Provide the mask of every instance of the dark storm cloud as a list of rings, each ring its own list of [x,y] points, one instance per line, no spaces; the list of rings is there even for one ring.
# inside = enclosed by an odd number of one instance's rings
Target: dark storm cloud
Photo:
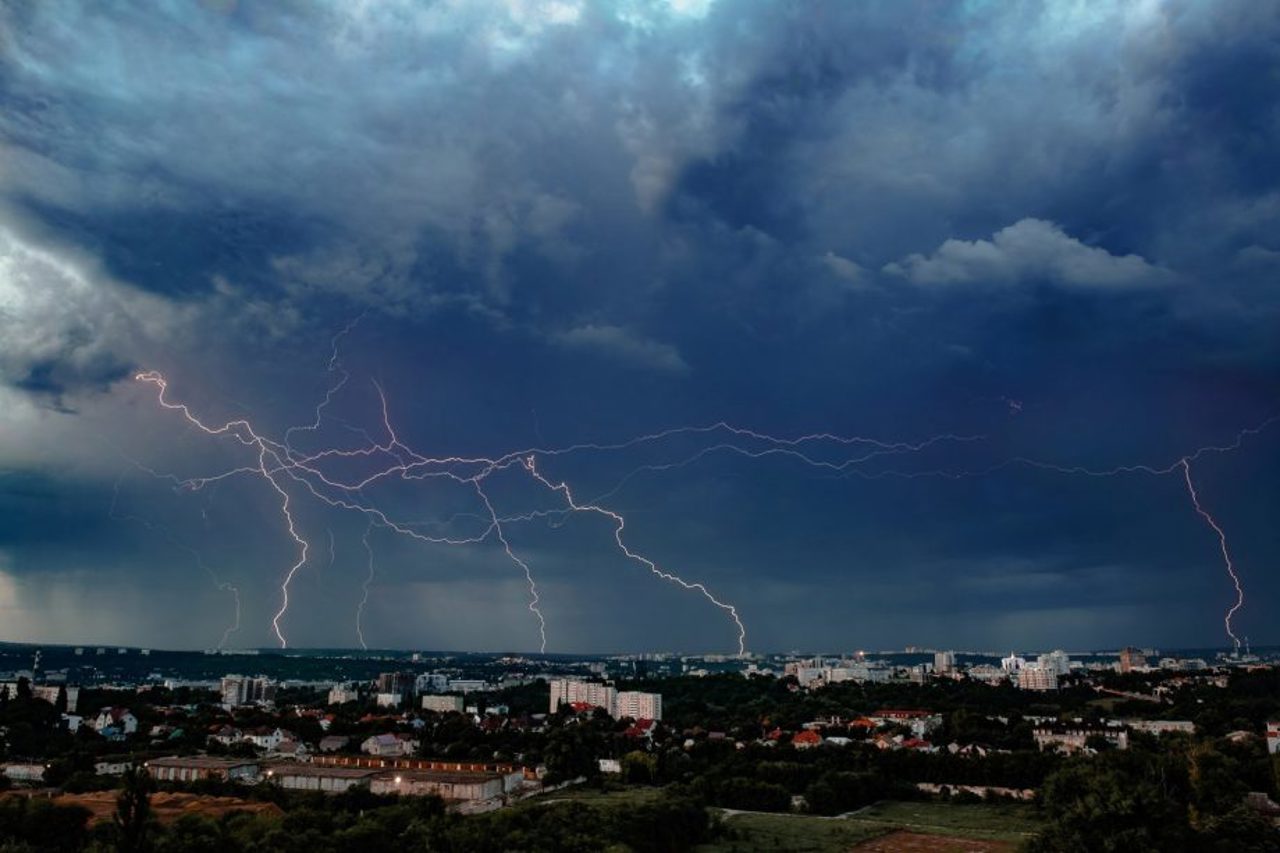
[[[537,2],[221,3],[132,7],[6,4],[0,19],[0,465],[51,477],[113,477],[128,459],[191,472],[226,462],[119,382],[135,365],[165,368],[205,414],[249,414],[275,427],[311,422],[334,332],[363,315],[342,348],[354,378],[340,415],[366,428],[372,376],[386,385],[407,436],[450,451],[489,452],[727,419],[781,432],[850,431],[916,439],[937,432],[984,433],[984,449],[955,448],[919,464],[977,468],[1018,453],[1101,468],[1137,459],[1160,464],[1272,414],[1280,397],[1280,303],[1279,12],[1267,4],[1126,3],[1044,4]],[[616,496],[646,546],[742,603],[767,645],[843,644],[850,620],[868,619],[861,643],[895,642],[941,618],[954,642],[1005,642],[1049,609],[1056,643],[1075,618],[1097,643],[1179,635],[1161,612],[1178,593],[1217,589],[1195,525],[1162,539],[1164,520],[1185,510],[1175,482],[1082,483],[1009,472],[977,481],[813,481],[807,472],[728,459],[635,480]],[[621,590],[592,572],[596,531],[574,528],[567,547],[526,531],[583,643],[643,645],[642,620],[612,636],[586,613]],[[388,573],[446,625],[451,594],[519,615],[519,590],[465,557],[430,554],[435,574],[419,579],[406,548]],[[274,526],[272,495],[244,482],[262,517],[223,520],[245,534],[245,551],[221,556],[253,570],[268,592],[289,547]],[[0,536],[0,571],[37,578],[45,566],[12,524]],[[949,592],[915,598],[900,625],[873,620],[895,602],[885,571]],[[1275,466],[1241,467],[1230,490],[1275,507]],[[140,477],[123,488],[142,502],[209,512],[199,495],[173,501],[166,484]],[[628,469],[566,459],[564,474],[604,494]],[[334,526],[350,545],[362,526],[317,512],[303,520],[317,536]],[[722,626],[688,616],[681,642],[720,644]],[[804,604],[830,585],[849,587],[810,622]],[[1106,601],[1107,580],[1166,591]],[[156,554],[138,561],[139,578],[165,572]],[[1264,525],[1241,518],[1241,541],[1256,541]],[[1214,619],[1199,616],[1197,638],[1216,638]],[[321,642],[325,619],[297,623]]]

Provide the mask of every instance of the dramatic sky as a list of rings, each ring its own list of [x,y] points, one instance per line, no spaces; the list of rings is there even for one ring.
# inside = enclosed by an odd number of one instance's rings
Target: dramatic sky
[[[537,483],[521,455],[472,485],[473,468],[423,464],[419,479],[388,474],[356,492],[327,487],[298,461],[323,449],[387,445],[378,387],[402,446],[310,466],[344,485],[417,454],[492,458],[723,422],[788,441],[819,432],[841,437],[784,444],[730,431],[683,432],[618,449],[533,454],[537,473],[626,518],[625,545],[738,609],[751,650],[884,648],[909,644],[978,648],[1226,645],[1223,614],[1236,598],[1213,528],[1194,509],[1179,459],[1212,444],[1189,465],[1202,505],[1224,531],[1246,598],[1233,627],[1256,643],[1280,641],[1280,422],[1247,434],[1280,410],[1280,6],[1245,2],[733,2],[729,0],[82,3],[0,1],[0,640],[212,647],[241,616],[230,646],[272,646],[282,581],[301,555],[281,509],[284,496],[308,557],[292,576],[282,629],[291,646],[356,646],[356,611],[375,557],[361,624],[370,647],[537,650],[540,640],[523,570],[507,556],[481,497],[489,497],[507,543],[536,579],[550,650],[736,650],[736,629],[724,610],[621,553],[608,515],[564,512],[564,495]],[[209,437],[160,404],[139,371],[163,373],[171,399],[211,426],[247,418],[266,452],[242,428]],[[427,537],[485,538],[462,546],[418,541],[386,523]],[[200,489],[180,482],[241,469]]]

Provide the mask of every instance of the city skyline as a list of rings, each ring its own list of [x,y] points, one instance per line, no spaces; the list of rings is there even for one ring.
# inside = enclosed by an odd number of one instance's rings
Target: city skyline
[[[1280,491],[1280,161],[1275,152],[1278,12],[1265,6],[1102,3],[1068,6],[815,4],[807,11],[709,1],[604,5],[567,2],[266,6],[216,2],[141,12],[37,5],[0,8],[0,222],[0,641],[169,648],[444,648],[532,653],[682,649],[721,653],[800,648],[1222,648],[1276,644]]]

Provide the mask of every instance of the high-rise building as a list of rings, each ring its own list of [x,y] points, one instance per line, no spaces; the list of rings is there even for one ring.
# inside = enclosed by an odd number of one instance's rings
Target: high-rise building
[[[550,685],[550,712],[554,713],[563,705],[571,705],[580,704],[603,708],[613,717],[616,707],[616,688],[600,683],[569,680],[551,680]]]
[[[335,685],[330,690],[328,696],[328,705],[338,705],[359,700],[359,692],[353,686],[347,685]]]
[[[1012,651],[1010,656],[1001,659],[1001,669],[1008,673],[1012,673],[1017,672],[1026,666],[1026,660],[1018,656]]]
[[[275,682],[264,677],[249,677],[232,674],[223,677],[221,681],[221,691],[222,704],[226,706],[237,706],[274,703],[277,686]]]
[[[407,697],[413,694],[416,683],[416,674],[412,672],[385,672],[379,674],[376,681],[376,692],[380,694],[395,694],[403,697]]]
[[[1045,667],[1038,663],[1034,663],[1022,667],[1017,673],[1018,687],[1025,690],[1049,691],[1058,689],[1058,674],[1055,669]]]
[[[616,694],[615,705],[613,716],[620,719],[626,717],[634,719],[662,720],[662,699],[661,694],[630,691],[623,691]]]
[[[1057,675],[1061,676],[1069,674],[1070,670],[1070,659],[1066,652],[1061,650],[1056,650],[1052,652],[1038,656],[1037,662],[1041,667],[1051,669],[1055,671]]]
[[[417,676],[415,680],[415,689],[418,694],[435,693],[441,693],[447,691],[449,684],[449,677],[441,673],[424,673]]]
[[[934,654],[934,672],[941,675],[948,675],[955,671],[956,665],[955,654],[951,651],[939,651]]]
[[[1141,650],[1133,647],[1126,647],[1119,652],[1119,661],[1118,668],[1120,673],[1128,673],[1138,669],[1143,669],[1147,666],[1147,661]]]

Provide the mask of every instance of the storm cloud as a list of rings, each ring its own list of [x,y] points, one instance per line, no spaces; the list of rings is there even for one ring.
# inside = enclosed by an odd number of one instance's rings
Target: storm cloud
[[[162,369],[174,395],[213,423],[246,416],[274,435],[311,422],[341,370],[349,375],[317,440],[355,442],[380,430],[378,387],[407,443],[454,455],[616,441],[677,426],[729,422],[786,437],[825,432],[917,443],[940,433],[984,438],[869,463],[862,478],[718,452],[669,470],[647,452],[559,458],[550,474],[626,513],[632,544],[739,604],[754,648],[1217,643],[1229,588],[1175,478],[1081,479],[1002,464],[1018,456],[1092,468],[1168,463],[1280,412],[1280,86],[1280,11],[1267,4],[1156,2],[977,4],[506,1],[267,3],[212,1],[189,5],[0,4],[0,470],[0,597],[6,638],[206,645],[222,633],[217,617],[187,627],[168,610],[189,599],[222,613],[228,600],[175,540],[233,579],[246,596],[243,644],[269,643],[269,618],[292,553],[271,488],[241,477],[192,494],[172,482],[245,464],[241,449],[197,435],[130,378],[139,369]],[[617,559],[607,527],[577,518],[514,528],[513,541],[543,578],[554,648],[724,648],[730,643],[718,614]],[[520,579],[493,542],[471,549],[427,548],[381,536],[374,633],[384,644],[531,648]],[[1267,521],[1280,505],[1277,430],[1266,429],[1196,469],[1237,550],[1251,601],[1239,618],[1256,642],[1266,640],[1280,584],[1264,570],[1279,544]],[[298,643],[351,644],[352,596],[365,577],[364,518],[303,504],[303,527],[340,544],[300,572],[294,628]],[[466,502],[431,485],[387,496],[398,515],[441,530]],[[522,487],[504,482],[495,495],[502,511],[529,509]],[[81,619],[102,583],[111,587],[111,618]],[[486,631],[458,613],[488,613]]]

